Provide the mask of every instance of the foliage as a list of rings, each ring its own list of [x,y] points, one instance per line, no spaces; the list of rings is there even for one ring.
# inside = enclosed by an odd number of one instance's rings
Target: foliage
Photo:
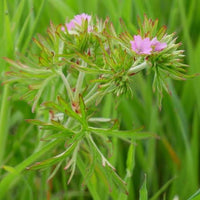
[[[176,43],[175,34],[167,35],[165,26],[158,29],[158,20],[151,21],[145,15],[143,23],[139,21],[139,29],[137,33],[131,17],[132,6],[126,7],[133,4],[141,18],[146,8],[148,16],[152,16],[152,11],[156,9],[154,4],[126,1],[118,7],[113,3],[94,1],[90,6],[86,0],[85,8],[104,16],[100,11],[96,12],[98,7],[110,10],[112,22],[108,18],[104,21],[93,16],[92,22],[86,20],[82,25],[77,27],[73,34],[66,29],[62,32],[63,25],[55,26],[52,21],[45,37],[40,35],[36,36],[27,52],[27,48],[30,44],[33,33],[39,32],[45,35],[44,30],[47,25],[47,20],[38,21],[40,15],[48,18],[49,13],[46,2],[42,1],[39,9],[35,2],[33,12],[40,10],[35,17],[32,13],[22,12],[23,8],[31,6],[30,2],[21,1],[16,12],[9,1],[3,1],[2,6],[4,12],[9,8],[9,14],[0,17],[5,30],[1,42],[7,49],[6,53],[0,53],[5,61],[2,61],[6,75],[2,77],[5,84],[1,107],[1,123],[5,125],[0,129],[2,155],[0,161],[3,157],[3,150],[7,156],[10,149],[6,146],[15,144],[11,149],[9,156],[1,162],[4,170],[8,171],[7,176],[3,170],[0,185],[0,197],[21,199],[26,198],[45,199],[44,195],[52,195],[52,200],[58,197],[60,191],[69,191],[61,197],[69,199],[72,191],[80,190],[80,182],[87,187],[91,196],[95,199],[106,199],[110,196],[114,199],[139,199],[139,186],[143,185],[140,190],[140,198],[148,198],[147,195],[155,199],[167,189],[167,198],[171,199],[177,194],[182,198],[187,198],[198,189],[198,126],[199,111],[198,90],[194,87],[196,98],[192,96],[188,105],[187,95],[193,87],[192,83],[199,80],[188,81],[184,87],[179,85],[175,89],[169,78],[184,80],[189,77],[184,68],[188,66],[182,63],[183,51],[178,49],[181,45]],[[140,34],[151,39],[157,37],[159,41],[167,44],[167,48],[149,55],[139,55],[131,49],[130,41],[133,40],[133,34]],[[198,72],[197,67],[198,43],[194,46],[188,37],[192,17],[191,13],[184,28],[184,38],[188,53],[187,58],[191,67],[190,72],[194,73]],[[53,1],[46,1],[54,6],[55,10],[62,11],[58,15],[50,19],[59,23],[64,19],[63,11],[68,11],[71,18],[77,12],[77,4],[71,1],[66,4],[62,0],[58,4]],[[17,184],[9,195],[7,192],[11,182],[20,183],[22,179],[27,185],[23,193],[15,193],[15,188],[22,192],[24,188]],[[159,107],[164,94],[163,109],[160,113],[153,101],[154,97],[151,92],[151,86],[158,96]],[[177,1],[174,6],[174,11],[180,8],[181,20],[185,20],[184,2]],[[116,8],[120,11],[127,27],[118,25],[119,16],[112,12]],[[188,177],[191,183],[185,190],[181,190],[182,180],[184,176]],[[13,138],[6,141],[6,128],[15,134]],[[35,185],[35,175],[43,186],[40,190]],[[145,130],[137,129],[132,130],[133,120],[136,127],[145,126]],[[87,195],[87,191],[76,193],[76,200],[80,196]],[[8,111],[9,103],[13,117],[8,121]],[[192,112],[194,101],[198,108],[193,117]],[[177,23],[171,20],[169,23],[171,31],[176,28],[172,26]],[[28,16],[24,24],[20,21],[21,17]],[[34,113],[25,111],[24,106],[30,110],[30,104]],[[30,169],[34,170],[43,169],[39,175]],[[14,49],[18,49],[22,54],[15,55]],[[159,137],[151,132],[159,133],[161,140],[154,140]],[[166,96],[163,89],[170,93],[171,97]],[[12,97],[12,102],[6,102],[8,96]],[[181,99],[176,95],[176,90],[182,95]],[[144,142],[139,141],[146,138],[154,138]],[[165,15],[156,16],[163,21]],[[35,163],[42,156],[44,161]],[[162,165],[166,161],[170,161],[168,166]],[[147,177],[142,185],[145,171]],[[65,170],[70,171],[70,176],[65,174]],[[192,130],[191,143],[189,135],[190,130]],[[77,173],[82,173],[83,181]],[[177,179],[169,179],[177,174]],[[192,1],[190,9],[195,8]],[[23,121],[28,118],[29,125]],[[173,11],[169,18],[173,20]],[[192,120],[192,129],[188,125]],[[119,122],[115,120],[110,118],[119,118]],[[30,124],[38,125],[38,129]],[[87,30],[91,25],[92,31]],[[24,100],[20,104],[18,99]],[[19,137],[19,144],[15,143]],[[117,102],[117,107],[112,106]],[[162,167],[157,167],[160,162]],[[26,167],[29,172],[24,172]],[[44,184],[47,179],[49,184]],[[8,88],[8,84],[13,87]]]

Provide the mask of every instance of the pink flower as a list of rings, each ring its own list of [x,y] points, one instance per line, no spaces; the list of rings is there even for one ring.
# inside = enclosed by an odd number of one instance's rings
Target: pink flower
[[[68,31],[69,31],[75,28],[75,23],[71,20],[70,22],[65,24],[65,26],[66,26]],[[63,25],[61,28],[62,31],[65,31],[65,27]]]
[[[69,31],[73,30],[76,26],[77,25],[81,26],[83,22],[83,21],[87,20],[88,22],[89,23],[91,19],[91,16],[84,13],[83,13],[79,15],[77,15],[73,18],[75,19],[72,19],[70,22],[65,24],[65,26],[66,26],[68,31]],[[64,26],[60,28],[62,29],[60,30],[65,31],[65,27],[64,28]],[[91,27],[89,26],[88,28],[88,32],[91,31]]]
[[[140,35],[135,35],[133,41],[130,41],[132,50],[136,52],[138,54],[150,55],[152,53],[157,51],[161,51],[168,46],[167,45],[166,43],[162,43],[158,41],[156,37],[155,37],[151,40],[147,37],[143,39],[142,39]]]
[[[157,37],[154,37],[151,41],[151,45],[154,51],[161,51],[168,46],[167,45],[166,43],[162,43],[157,40]]]
[[[84,13],[83,13],[79,15],[76,15],[73,20],[74,22],[75,23],[81,26],[83,21],[87,20],[89,23],[91,19],[91,16]]]
[[[142,39],[140,35],[136,35],[135,34],[134,39],[133,41],[130,41],[133,52],[134,51],[138,54],[143,54],[147,55],[151,54],[152,49],[151,44],[152,46],[152,43],[148,37],[143,39]]]
[[[75,28],[75,23],[73,21],[69,21],[71,22],[65,24],[65,26],[66,26],[68,31],[69,31],[74,28]]]

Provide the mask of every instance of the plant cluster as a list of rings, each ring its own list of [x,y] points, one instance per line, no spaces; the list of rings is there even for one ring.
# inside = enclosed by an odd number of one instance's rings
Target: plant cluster
[[[43,161],[31,165],[28,169],[41,169],[56,165],[51,176],[52,177],[63,163],[65,163],[64,170],[71,169],[71,174],[69,178],[69,183],[75,172],[77,165],[84,176],[84,183],[87,184],[90,179],[94,174],[106,177],[105,183],[111,189],[116,186],[127,192],[125,183],[117,174],[114,167],[109,161],[105,155],[109,153],[112,145],[109,141],[111,137],[117,137],[131,143],[136,140],[157,136],[155,134],[143,132],[140,129],[136,130],[120,130],[118,121],[109,118],[105,118],[99,114],[98,107],[106,95],[111,94],[117,97],[125,94],[129,95],[133,95],[132,81],[137,73],[154,74],[152,86],[158,97],[160,107],[164,88],[168,92],[167,80],[169,77],[173,79],[183,80],[188,77],[184,74],[186,65],[182,63],[183,54],[183,50],[179,50],[180,43],[176,43],[175,34],[167,34],[165,25],[158,30],[158,20],[153,21],[145,16],[143,22],[139,21],[139,30],[135,35],[131,35],[128,30],[124,27],[125,31],[119,34],[116,32],[112,23],[108,18],[104,21],[83,13],[76,16],[65,24],[56,26],[52,22],[48,28],[46,37],[39,35],[37,39],[33,39],[36,45],[40,50],[33,48],[31,56],[20,56],[20,61],[15,61],[5,58],[6,61],[11,64],[11,69],[7,74],[7,78],[4,83],[13,83],[13,89],[15,98],[20,98],[32,104],[32,112],[36,112],[37,119],[28,119],[27,121],[38,126],[43,134],[41,139],[46,142],[55,142],[54,149],[57,149],[58,154]]]

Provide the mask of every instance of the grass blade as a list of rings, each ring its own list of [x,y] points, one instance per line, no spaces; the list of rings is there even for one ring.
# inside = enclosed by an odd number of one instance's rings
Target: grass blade
[[[139,191],[140,195],[139,200],[148,200],[148,194],[146,186],[146,174],[145,177],[142,187],[140,189],[140,193]]]

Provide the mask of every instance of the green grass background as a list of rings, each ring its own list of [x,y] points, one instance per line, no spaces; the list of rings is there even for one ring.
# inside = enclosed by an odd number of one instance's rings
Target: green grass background
[[[122,129],[144,126],[146,130],[154,132],[160,136],[160,140],[151,139],[137,143],[134,160],[131,168],[133,175],[128,181],[129,196],[118,193],[119,200],[123,199],[138,200],[140,188],[144,180],[145,174],[147,178],[147,187],[149,199],[163,199],[170,200],[177,196],[182,200],[188,199],[199,200],[200,196],[190,198],[200,187],[200,104],[200,77],[182,82],[174,81],[169,83],[172,95],[164,94],[162,110],[158,109],[152,89],[150,77],[137,76],[134,87],[137,92],[133,99],[121,98],[117,112],[113,106],[114,99],[110,94],[104,102],[102,109],[102,115],[120,119]],[[168,33],[177,32],[178,40],[182,42],[186,53],[185,61],[190,67],[187,73],[191,74],[200,72],[200,11],[199,0],[150,0],[33,0],[0,0],[0,82],[3,81],[4,73],[9,69],[2,57],[17,58],[17,52],[25,54],[32,42],[32,38],[37,33],[44,34],[51,21],[56,24],[64,23],[66,18],[72,19],[74,15],[84,12],[104,18],[108,15],[112,20],[118,32],[122,31],[119,21],[121,17],[132,34],[137,28],[137,16],[143,18],[144,14],[153,19],[159,18],[159,25],[167,25]],[[4,183],[5,190],[0,192],[5,194],[3,200],[14,199],[18,200],[71,199],[93,199],[96,192],[102,200],[107,199],[111,196],[103,182],[98,183],[98,180],[93,180],[93,193],[81,187],[82,178],[78,170],[70,185],[66,185],[68,176],[64,170],[60,170],[50,183],[46,181],[52,169],[36,172],[27,172],[20,174],[15,171],[14,167],[30,156],[35,150],[39,142],[36,128],[27,124],[23,119],[34,118],[29,105],[22,101],[15,101],[9,98],[11,90],[9,85],[0,86],[0,166],[7,166],[0,169],[0,180],[4,179],[8,173],[12,172],[14,176]],[[128,145],[123,142],[113,139],[114,151],[111,161],[117,167],[117,171],[123,178],[126,173],[126,164]]]

